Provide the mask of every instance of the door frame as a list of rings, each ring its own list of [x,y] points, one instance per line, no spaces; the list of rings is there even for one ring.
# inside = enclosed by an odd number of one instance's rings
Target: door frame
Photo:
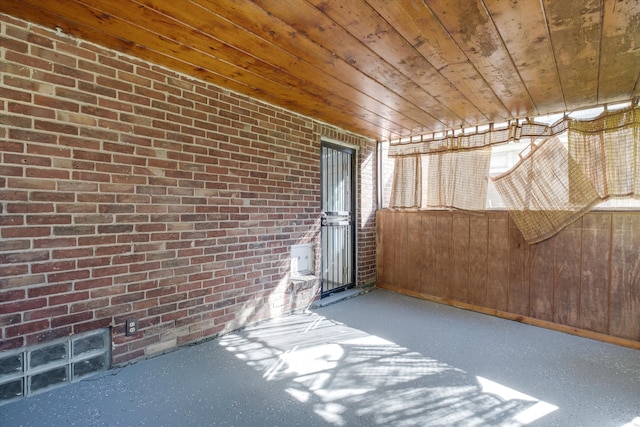
[[[335,293],[358,285],[358,241],[359,213],[360,209],[359,202],[359,188],[358,184],[359,176],[359,146],[333,139],[322,137],[320,148],[320,170],[321,174],[320,185],[320,212],[322,212],[322,195],[324,179],[323,175],[322,158],[322,148],[326,146],[338,150],[350,150],[352,153],[352,159],[351,163],[352,171],[351,194],[352,212],[353,217],[352,224],[353,225],[351,239],[353,246],[352,262],[353,268],[353,283],[345,288],[341,288],[337,290],[324,291],[323,273],[322,240],[321,234],[319,237],[320,251],[320,266],[321,270],[320,279],[320,285],[321,299]],[[319,232],[322,233],[322,225]]]

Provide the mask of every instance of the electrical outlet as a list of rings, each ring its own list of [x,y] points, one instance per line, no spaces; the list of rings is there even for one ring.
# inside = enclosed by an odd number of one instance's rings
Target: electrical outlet
[[[128,319],[126,322],[126,336],[131,336],[137,333],[138,331],[138,320],[136,319]]]

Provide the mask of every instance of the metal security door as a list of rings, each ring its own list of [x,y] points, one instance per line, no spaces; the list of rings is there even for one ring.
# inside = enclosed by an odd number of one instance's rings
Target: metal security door
[[[355,216],[354,179],[353,174],[354,168],[355,150],[326,143],[322,143],[322,149],[321,170],[322,174],[322,205],[321,228],[322,250],[322,297],[355,285],[355,231],[354,222]]]

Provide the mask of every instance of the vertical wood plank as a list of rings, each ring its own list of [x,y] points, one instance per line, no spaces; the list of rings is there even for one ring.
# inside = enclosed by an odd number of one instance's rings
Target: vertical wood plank
[[[531,288],[530,293],[530,304],[531,316],[537,319],[548,321],[553,321],[554,287],[554,260],[555,236],[531,246],[530,284]]]
[[[451,280],[452,274],[451,257],[452,235],[452,214],[449,212],[437,212],[436,246],[437,250],[436,255],[436,296],[443,298],[451,298]]]
[[[381,251],[380,257],[382,258],[381,262],[379,265],[379,275],[381,283],[389,285],[394,285],[395,262],[395,234],[394,225],[396,216],[394,212],[388,211],[379,211],[379,226],[379,246],[378,250]]]
[[[489,213],[488,230],[488,255],[487,307],[491,308],[506,311],[508,306],[507,294],[508,290],[508,258],[509,254],[508,243],[508,236],[509,218],[506,212]]]
[[[580,266],[581,258],[580,254],[581,242],[581,228],[582,220],[579,219],[558,233],[555,237],[554,286],[554,312],[553,321],[562,324],[579,328],[580,298],[580,283],[581,275]]]
[[[487,306],[487,293],[488,231],[488,219],[486,214],[482,215],[470,215],[469,268],[469,303],[479,306]]]
[[[408,215],[406,212],[395,213],[395,244],[394,248],[395,252],[395,264],[394,277],[395,281],[394,285],[401,288],[406,289],[408,279],[407,270],[409,263],[407,258],[408,254],[408,237],[407,233]]]
[[[530,304],[529,285],[529,246],[514,222],[510,217],[509,222],[509,279],[508,302],[508,311],[512,313],[528,316]]]
[[[406,289],[415,292],[419,292],[421,288],[422,258],[423,250],[424,245],[422,241],[421,222],[421,214],[418,212],[407,213],[407,263],[405,267],[407,273],[406,280]]]
[[[612,230],[612,247],[610,325],[609,334],[619,337],[636,340],[640,340],[640,213],[617,213],[613,215]]]
[[[452,214],[452,248],[451,252],[452,260],[452,273],[450,294],[452,299],[458,301],[467,303],[469,299],[469,229],[470,225],[469,220],[469,214],[460,212],[456,212]]]
[[[611,234],[611,213],[602,212],[598,213],[588,213],[583,218],[582,257],[582,269],[581,273],[582,285],[581,291],[580,328],[601,333],[607,333],[608,327],[608,311],[609,281],[610,277],[609,270]]]
[[[383,223],[384,221],[384,213],[381,209],[375,212],[376,224],[376,282],[379,284],[383,283],[384,265],[384,237],[383,233],[384,227]]]
[[[437,292],[437,254],[438,250],[437,243],[437,215],[433,212],[423,212],[421,215],[422,239],[424,246],[422,261],[422,279],[421,292],[428,295],[435,296]]]

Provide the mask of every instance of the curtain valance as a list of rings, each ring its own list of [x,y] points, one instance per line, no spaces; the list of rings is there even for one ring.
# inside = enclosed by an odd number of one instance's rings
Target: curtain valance
[[[606,111],[598,117],[588,120],[581,120],[573,119],[566,115],[552,124],[545,124],[527,119],[511,121],[504,126],[499,126],[490,125],[487,130],[468,133],[452,134],[436,137],[432,135],[423,140],[404,142],[390,142],[388,156],[393,157],[426,154],[447,151],[471,150],[506,143],[519,141],[526,138],[537,139],[558,135],[572,128],[583,133],[615,129],[635,122],[637,128],[640,116],[636,105],[628,108],[614,111]]]

